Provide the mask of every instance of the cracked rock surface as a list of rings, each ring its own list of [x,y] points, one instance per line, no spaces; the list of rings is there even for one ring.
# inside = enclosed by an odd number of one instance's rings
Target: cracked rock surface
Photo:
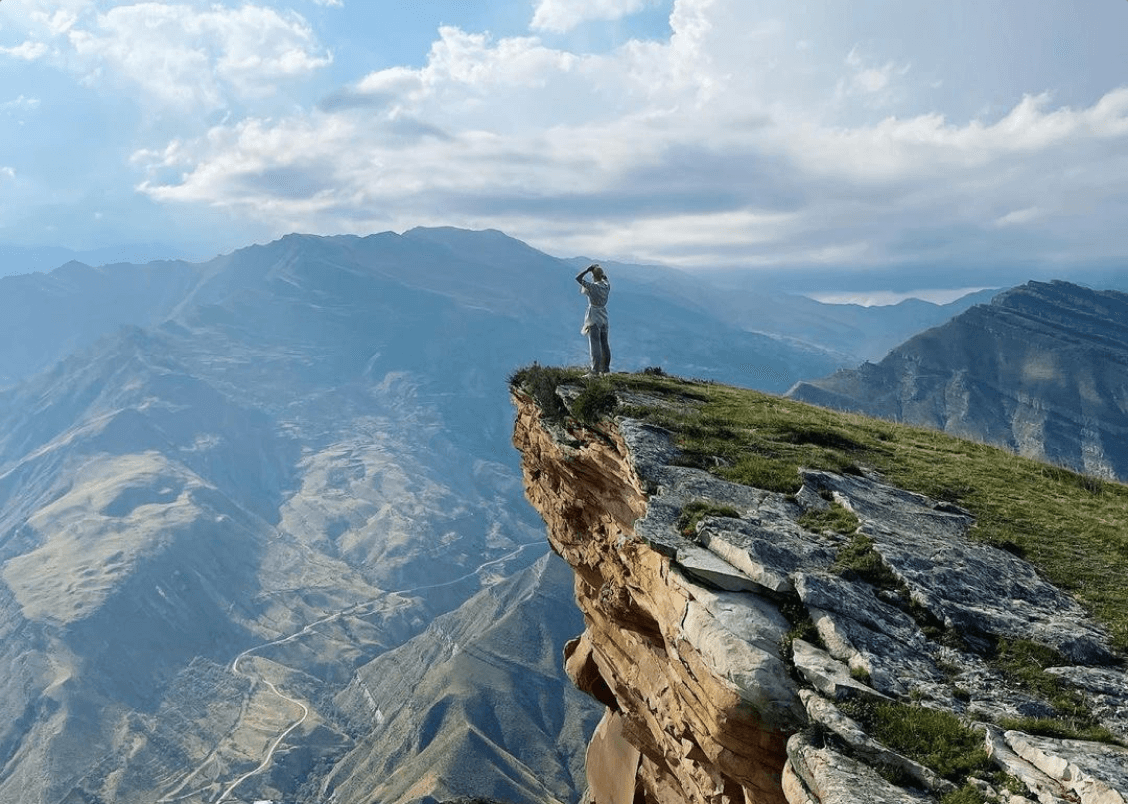
[[[1128,742],[1128,684],[1104,631],[1072,598],[1047,583],[1021,558],[968,538],[975,519],[963,509],[893,487],[878,477],[803,471],[803,490],[793,497],[724,481],[702,470],[673,465],[678,449],[662,429],[623,417],[590,429],[571,422],[545,426],[536,402],[517,391],[514,443],[522,453],[526,495],[547,522],[549,542],[576,572],[576,598],[587,628],[569,647],[567,670],[575,682],[608,708],[588,755],[589,800],[596,802],[692,802],[725,804],[935,801],[965,784],[990,801],[1068,801],[1101,804],[1128,803],[1128,749],[1113,744],[1039,737],[996,725],[1011,719],[1057,717],[1053,705],[1031,690],[1016,688],[992,661],[992,649],[1001,639],[1030,641],[1056,650],[1065,660],[1049,671],[1078,696],[1113,738]],[[852,699],[928,707],[949,713],[980,736],[992,769],[1010,780],[1006,788],[977,774],[947,777],[879,740],[839,709]],[[854,534],[815,531],[798,524],[805,511],[825,507],[829,498],[852,511],[860,523]],[[842,550],[860,539],[871,547],[889,575],[877,585],[837,565]],[[705,515],[689,533],[679,530],[678,519],[688,503],[703,503],[726,515]]]

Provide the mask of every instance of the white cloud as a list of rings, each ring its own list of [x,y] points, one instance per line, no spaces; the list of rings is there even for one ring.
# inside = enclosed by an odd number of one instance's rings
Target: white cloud
[[[18,97],[0,104],[0,110],[5,111],[30,110],[39,107],[40,103],[40,99],[26,96],[21,94]]]
[[[530,27],[534,30],[538,30],[565,33],[585,22],[596,20],[601,21],[617,20],[630,15],[642,9],[654,0],[540,0],[535,10]]]
[[[134,154],[142,193],[160,201],[223,207],[242,219],[266,222],[277,231],[363,231],[431,223],[500,228],[557,253],[636,257],[689,265],[874,265],[962,248],[995,250],[983,238],[1006,238],[1005,247],[1038,248],[1039,237],[1066,244],[1096,207],[1128,215],[1117,189],[1128,184],[1128,87],[1105,91],[1096,101],[1073,107],[1053,103],[1051,94],[1017,94],[1000,116],[958,121],[936,110],[900,115],[915,90],[937,83],[932,65],[917,73],[902,57],[887,58],[871,43],[843,52],[797,30],[794,20],[762,14],[742,0],[678,0],[670,17],[672,35],[667,42],[631,41],[607,53],[584,54],[553,48],[534,36],[493,37],[452,27],[441,27],[422,68],[395,67],[368,74],[309,112],[239,118]],[[594,14],[601,5],[545,3],[536,8],[546,31],[552,14]],[[1127,227],[1108,227],[1106,248],[1128,247]],[[320,57],[310,41],[297,36],[297,64]],[[236,85],[234,65],[214,90]],[[247,66],[248,75],[262,75],[258,64]],[[223,59],[210,57],[218,77]]]
[[[19,45],[10,47],[0,47],[0,53],[16,58],[28,61],[33,61],[41,58],[49,53],[49,49],[45,43],[28,40]]]
[[[198,201],[237,208],[248,214],[276,215],[309,230],[330,215],[363,216],[366,209],[394,206],[409,215],[424,212],[434,194],[513,196],[594,192],[611,189],[621,172],[660,158],[672,128],[684,127],[683,114],[696,108],[710,79],[708,71],[693,69],[703,30],[696,15],[682,11],[687,27],[668,45],[632,43],[611,56],[582,56],[546,47],[533,36],[496,39],[444,26],[425,66],[417,70],[393,68],[368,75],[323,111],[274,120],[254,119],[215,127],[205,137],[175,142],[163,151],[139,151],[133,160],[148,172],[139,189],[160,200]],[[301,197],[282,191],[275,197],[263,178],[282,174],[311,190]]]
[[[309,24],[298,14],[251,3],[232,8],[216,4],[204,8],[186,3],[138,2],[116,4],[103,12],[78,3],[48,11],[33,11],[30,16],[44,41],[26,43],[21,48],[39,57],[49,52],[45,41],[53,41],[62,51],[60,61],[80,71],[87,83],[123,82],[141,89],[148,98],[187,110],[220,108],[232,99],[247,100],[272,94],[281,82],[306,75],[331,63],[331,55],[320,47]]]

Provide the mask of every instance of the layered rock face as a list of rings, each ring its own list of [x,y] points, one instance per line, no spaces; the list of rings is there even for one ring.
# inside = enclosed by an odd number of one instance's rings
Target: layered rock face
[[[599,804],[909,802],[942,800],[1114,804],[1128,800],[1128,681],[1103,629],[1071,598],[1042,580],[1030,565],[1011,553],[967,540],[974,520],[966,510],[890,486],[877,477],[805,471],[798,495],[785,495],[723,481],[701,470],[673,465],[678,452],[666,431],[622,417],[589,427],[547,420],[536,401],[517,388],[514,444],[522,454],[527,497],[547,521],[550,544],[571,566],[586,628],[565,650],[566,669],[576,685],[607,706],[587,754],[588,800]],[[1101,723],[1112,743],[1039,737],[995,724],[1054,717],[1057,711],[1033,689],[1020,689],[984,657],[1003,639],[1043,646],[1064,659],[1047,673],[1064,680]],[[894,748],[859,713],[875,706],[893,707],[892,720],[935,715],[971,739],[978,761],[962,769],[913,759]],[[854,513],[859,525],[854,534],[812,530],[800,524],[803,513],[825,509],[834,502]],[[837,563],[845,548],[865,543],[889,582],[841,571]],[[679,529],[678,519],[689,502],[711,509],[688,534]]]
[[[943,430],[955,435],[1007,447],[1025,456],[1048,461],[1107,479],[1128,479],[1128,322],[1128,293],[1099,291],[1057,281],[1050,283],[1031,282],[996,296],[992,304],[973,307],[944,325],[924,332],[891,351],[882,361],[796,385],[787,395],[803,401]]]

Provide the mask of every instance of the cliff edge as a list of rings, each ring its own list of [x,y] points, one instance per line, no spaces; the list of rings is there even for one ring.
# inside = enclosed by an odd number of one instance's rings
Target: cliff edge
[[[1128,801],[1128,683],[1124,670],[1128,489],[939,434],[824,410],[753,392],[647,374],[584,380],[578,372],[534,367],[514,373],[510,383],[517,412],[513,443],[522,454],[526,496],[547,522],[550,545],[571,565],[586,630],[565,649],[566,668],[574,683],[607,707],[587,752],[588,799],[598,804],[906,802],[1073,802],[1119,804]]]

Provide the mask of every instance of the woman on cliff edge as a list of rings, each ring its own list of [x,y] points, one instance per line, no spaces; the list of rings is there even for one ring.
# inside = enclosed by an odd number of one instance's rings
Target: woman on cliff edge
[[[599,264],[593,264],[574,277],[581,287],[581,292],[587,295],[589,302],[581,332],[589,337],[591,364],[591,373],[596,375],[608,373],[611,356],[608,337],[609,324],[606,306],[610,290],[609,279]],[[590,271],[593,281],[589,281],[584,278]]]

